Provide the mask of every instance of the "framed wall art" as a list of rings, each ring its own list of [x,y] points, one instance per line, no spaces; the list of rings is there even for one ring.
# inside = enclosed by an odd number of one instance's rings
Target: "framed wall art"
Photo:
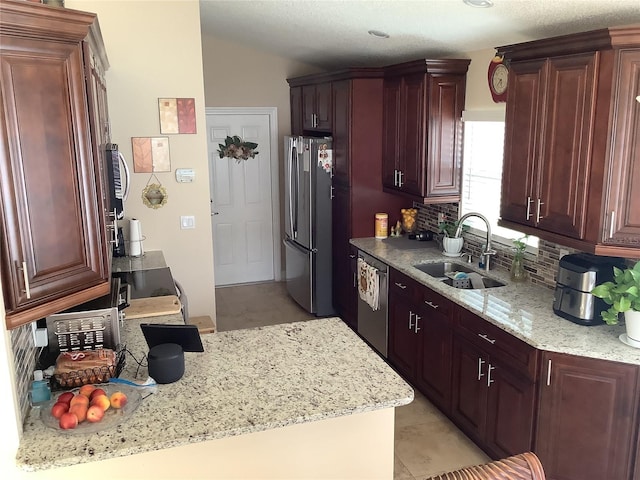
[[[132,148],[133,154],[134,172],[139,173],[170,172],[171,168],[169,144],[169,137],[132,137]]]
[[[160,125],[160,134],[196,134],[195,98],[158,98]]]

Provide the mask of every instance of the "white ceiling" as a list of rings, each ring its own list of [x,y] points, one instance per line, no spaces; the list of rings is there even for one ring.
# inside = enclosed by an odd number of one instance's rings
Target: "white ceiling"
[[[640,0],[493,0],[494,7],[486,9],[469,7],[460,0],[200,0],[202,31],[207,34],[326,69],[333,69],[351,66],[380,66],[420,58],[438,58],[455,57],[467,52],[531,40],[613,26],[640,23]],[[385,31],[391,38],[381,40],[366,33],[371,29]]]

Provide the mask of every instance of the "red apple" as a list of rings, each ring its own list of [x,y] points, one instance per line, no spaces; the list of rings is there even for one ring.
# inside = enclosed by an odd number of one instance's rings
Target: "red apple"
[[[70,402],[74,395],[72,392],[65,392],[61,394],[60,394],[57,400],[57,402],[61,402],[66,403],[68,406]]]
[[[104,411],[101,407],[97,405],[94,405],[89,407],[87,411],[86,416],[87,421],[91,422],[93,423],[98,422],[102,419],[104,415]]]
[[[102,395],[107,395],[105,390],[104,390],[101,388],[96,388],[96,389],[92,391],[89,397],[90,400],[92,400],[96,397]]]
[[[59,425],[61,429],[73,429],[77,427],[78,423],[78,417],[74,413],[66,412],[60,417],[59,421]]]
[[[117,391],[111,395],[110,400],[111,406],[116,409],[119,409],[125,406],[127,402],[127,396],[123,392]]]
[[[51,409],[51,413],[53,417],[58,419],[65,413],[69,410],[69,405],[66,403],[58,401],[53,405]]]

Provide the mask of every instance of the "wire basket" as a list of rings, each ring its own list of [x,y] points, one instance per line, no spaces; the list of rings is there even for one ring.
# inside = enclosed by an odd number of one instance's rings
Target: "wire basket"
[[[118,377],[126,364],[125,346],[119,345],[116,351],[116,360],[114,365],[90,368],[59,374],[54,374],[50,381],[52,390],[62,390],[76,388],[86,384],[106,383],[111,378]]]

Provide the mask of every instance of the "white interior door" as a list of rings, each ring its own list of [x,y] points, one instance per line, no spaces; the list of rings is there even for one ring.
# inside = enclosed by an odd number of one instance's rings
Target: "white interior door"
[[[210,168],[211,211],[216,286],[274,280],[274,257],[272,191],[271,152],[271,138],[269,114],[207,114],[208,149]],[[238,161],[231,158],[221,158],[218,152],[219,144],[224,144],[225,137],[235,135],[259,145],[256,149],[259,153],[253,158]]]

